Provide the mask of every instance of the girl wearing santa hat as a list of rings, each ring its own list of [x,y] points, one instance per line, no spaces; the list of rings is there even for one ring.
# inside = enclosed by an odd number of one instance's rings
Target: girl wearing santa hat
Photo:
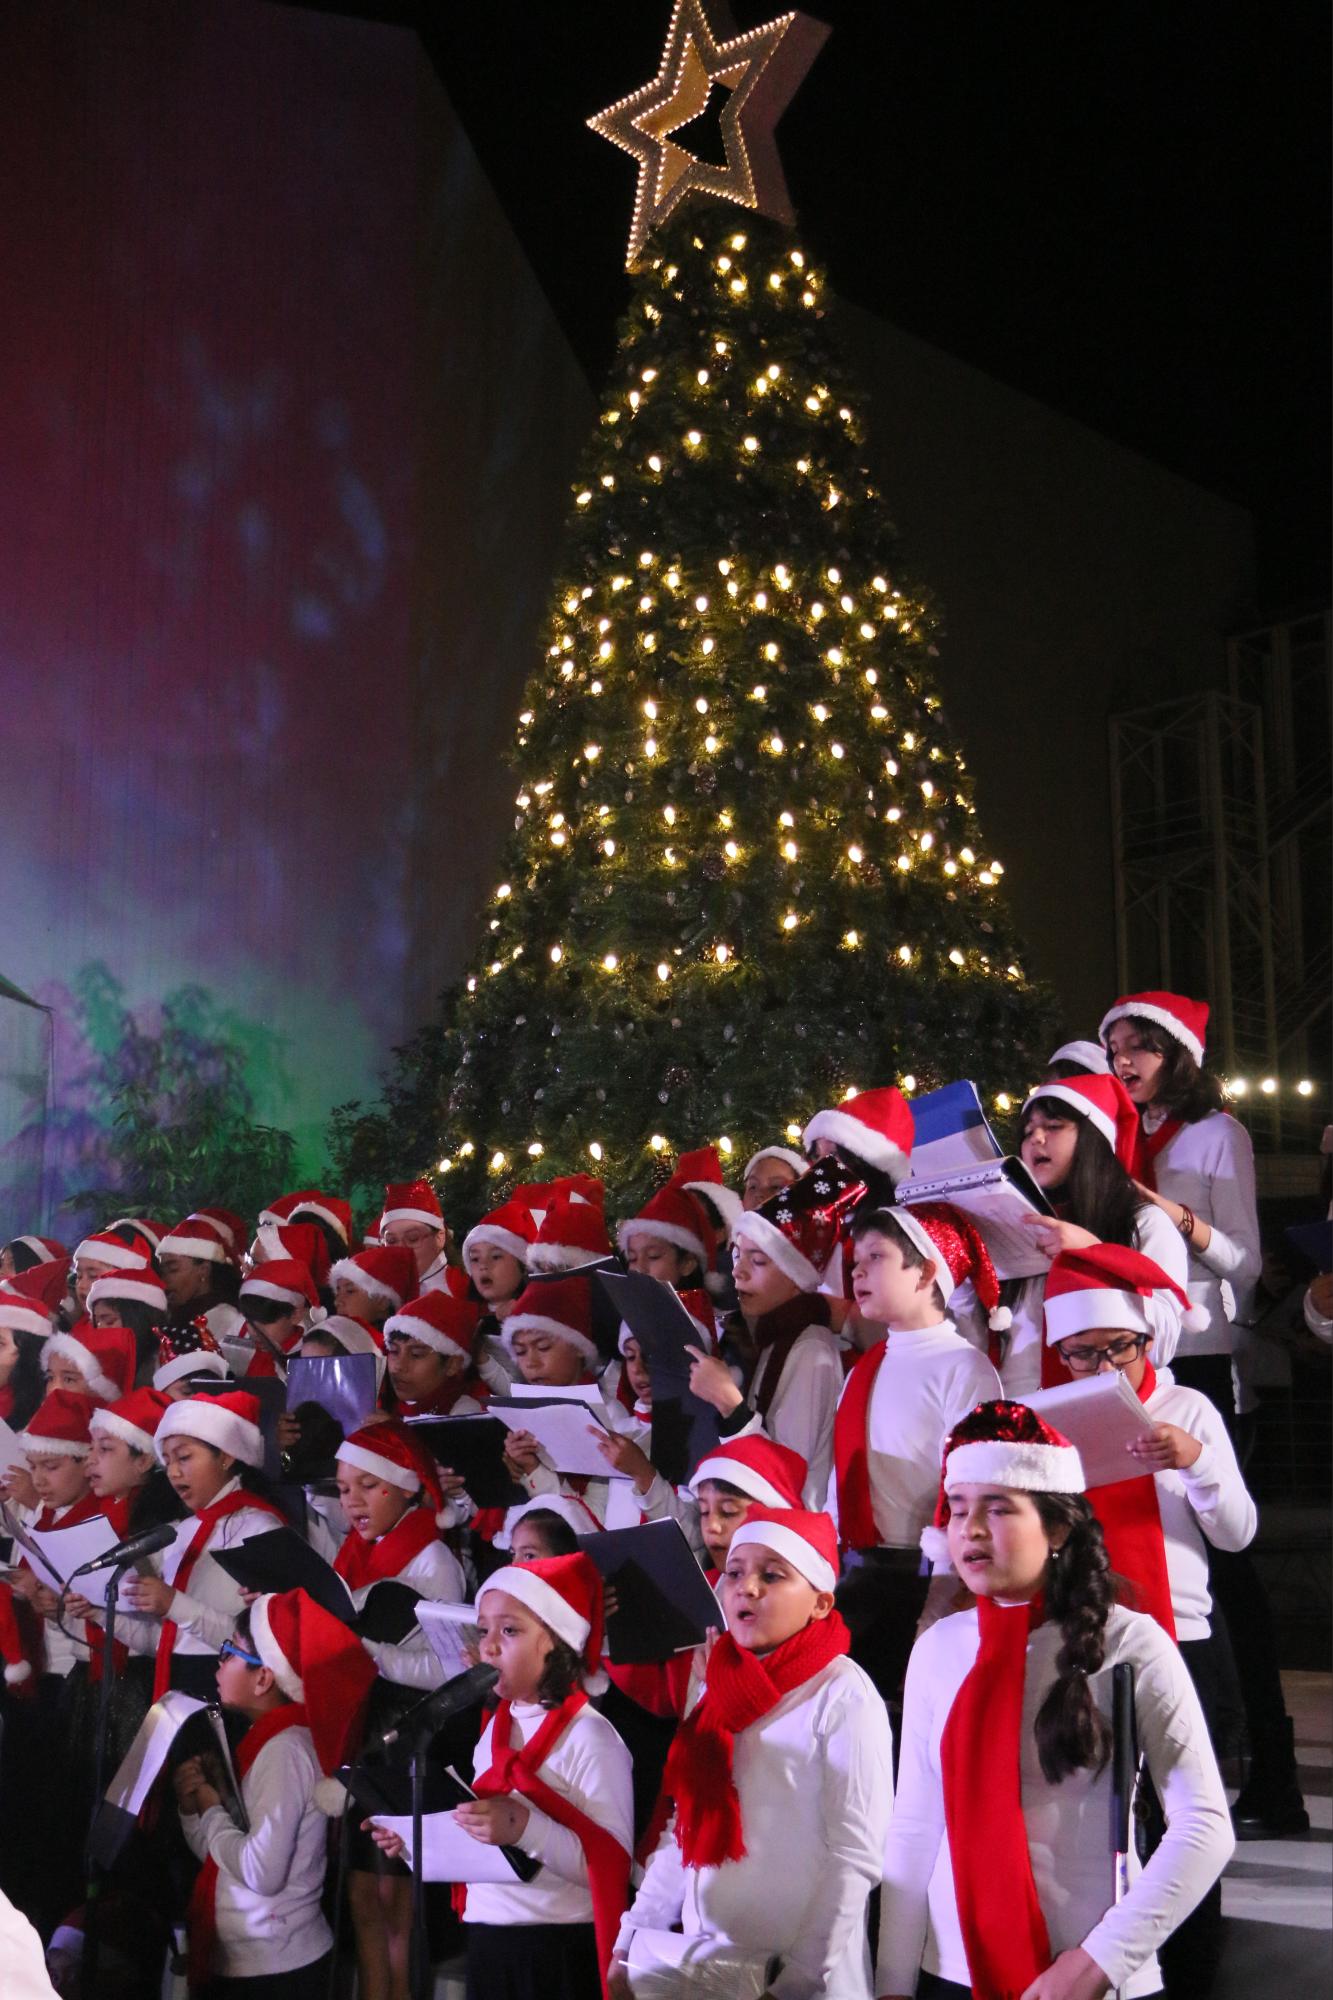
[[[329,1278],[336,1312],[382,1327],[389,1317],[401,1309],[405,1301],[417,1297],[419,1285],[415,1259],[409,1246],[399,1245],[391,1247],[372,1247],[340,1260],[331,1267]]]
[[[89,1290],[94,1282],[114,1270],[138,1267],[153,1260],[155,1248],[130,1225],[120,1224],[94,1234],[78,1243],[73,1254],[71,1290],[74,1320],[87,1315]]]
[[[40,1271],[22,1273],[0,1284],[0,1417],[16,1432],[23,1428],[47,1389],[41,1358],[46,1341],[54,1330],[57,1299],[51,1299]]]
[[[587,1695],[605,1685],[600,1670],[603,1612],[601,1579],[589,1558],[581,1553],[500,1569],[487,1578],[477,1596],[480,1659],[498,1670],[497,1706],[476,1748],[473,1802],[456,1808],[457,1823],[479,1844],[517,1846],[543,1865],[532,1882],[468,1884],[464,1914],[468,2000],[588,2000],[600,1990],[600,1971],[608,1962],[628,1892],[632,1831],[630,1755],[614,1729],[589,1704]],[[401,1852],[401,1843],[381,1832],[376,1839],[388,1852]]]
[[[1217,1880],[1234,1846],[1225,1797],[1196,1693],[1177,1650],[1153,1618],[1116,1605],[1102,1532],[1086,1496],[1079,1452],[1029,1408],[1000,1400],[982,1405],[953,1430],[944,1458],[938,1527],[927,1531],[927,1546],[945,1538],[954,1565],[976,1599],[976,1607],[938,1621],[917,1640],[907,1678],[897,1797],[886,1846],[876,1993],[884,2000],[917,1995],[1054,2000],[1099,2000],[1113,1989],[1132,1997],[1159,1990],[1155,1951]],[[1113,1672],[1131,1666],[1137,1743],[1170,1819],[1164,1840],[1140,1873],[1131,1850],[1126,1885],[1117,1900],[1110,1793]]]
[[[226,1224],[204,1213],[191,1213],[162,1238],[157,1249],[157,1260],[168,1302],[168,1323],[177,1327],[203,1317],[216,1341],[241,1339],[245,1321],[236,1304],[240,1286],[239,1251]]]
[[[134,1384],[137,1367],[137,1345],[132,1331],[120,1326],[97,1326],[85,1319],[71,1332],[54,1333],[45,1341],[41,1357],[50,1387],[108,1405],[128,1393]]]
[[[613,1996],[688,1995],[698,1983],[740,1995],[824,1994],[835,2000],[868,2000],[872,1990],[866,1935],[867,1904],[879,1877],[893,1794],[890,1729],[882,1702],[867,1675],[848,1658],[849,1635],[834,1605],[838,1557],[836,1529],[825,1514],[755,1507],[732,1535],[720,1587],[727,1628],[709,1653],[703,1693],[675,1737],[662,1785],[674,1808],[617,1938],[610,1985]]]
[[[134,1336],[136,1356],[135,1386],[150,1385],[158,1360],[158,1328],[167,1316],[167,1301],[162,1282],[149,1262],[113,1268],[92,1282],[87,1295],[87,1313],[94,1327],[126,1326]]]

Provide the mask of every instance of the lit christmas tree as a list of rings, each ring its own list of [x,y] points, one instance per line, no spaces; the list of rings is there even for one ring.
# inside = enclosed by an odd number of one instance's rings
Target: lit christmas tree
[[[900,568],[891,521],[864,467],[862,422],[828,327],[824,278],[782,225],[697,196],[729,190],[668,180],[667,218],[652,211],[655,160],[642,161],[634,288],[597,427],[574,488],[564,571],[555,592],[543,662],[528,684],[513,753],[515,824],[474,965],[440,1025],[400,1061],[399,1113],[439,1107],[429,1158],[396,1159],[397,1168],[434,1170],[452,1218],[492,1205],[514,1182],[591,1168],[630,1202],[679,1150],[711,1141],[738,1163],[760,1144],[794,1139],[816,1109],[861,1088],[896,1082],[909,1092],[968,1075],[990,1096],[1027,1085],[1048,1048],[1045,1000],[1028,982],[998,887],[1003,871],[977,825],[965,761],[947,725],[934,671],[936,616]],[[727,55],[768,29],[713,48],[713,78],[733,77],[727,149],[744,139],[743,65]],[[633,117],[648,88],[594,124]],[[651,143],[676,153],[667,136],[659,111]],[[696,114],[677,85],[670,113]]]

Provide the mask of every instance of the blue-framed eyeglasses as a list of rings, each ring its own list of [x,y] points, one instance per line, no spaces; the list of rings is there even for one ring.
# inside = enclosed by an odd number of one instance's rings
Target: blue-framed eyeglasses
[[[262,1667],[264,1663],[261,1658],[249,1652],[232,1640],[224,1641],[219,1650],[219,1659],[231,1657],[240,1660],[249,1667],[257,1669]]]

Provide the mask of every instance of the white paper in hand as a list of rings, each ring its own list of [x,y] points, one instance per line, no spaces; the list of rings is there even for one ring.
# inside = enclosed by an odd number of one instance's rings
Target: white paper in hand
[[[607,1432],[609,1428],[591,1408],[579,1403],[561,1403],[523,1408],[499,1407],[493,1402],[487,1407],[511,1430],[525,1430],[535,1438],[553,1470],[560,1473],[606,1479],[623,1476],[615,1473],[599,1449],[590,1429]]]
[[[520,1880],[499,1847],[476,1840],[457,1825],[454,1812],[423,1814],[422,1879],[426,1881],[515,1884]],[[413,1822],[411,1815],[385,1815],[373,1817],[372,1824],[399,1835],[405,1843],[404,1861],[411,1867]]]
[[[446,1681],[468,1671],[479,1662],[475,1649],[478,1641],[477,1608],[474,1604],[442,1602],[422,1598],[417,1605],[418,1623],[443,1671]]]
[[[1140,1476],[1150,1476],[1151,1469],[1129,1454],[1128,1445],[1150,1435],[1155,1426],[1152,1418],[1123,1374],[1116,1372],[1074,1380],[1054,1388],[1031,1393],[1022,1400],[1078,1448],[1088,1489]]]

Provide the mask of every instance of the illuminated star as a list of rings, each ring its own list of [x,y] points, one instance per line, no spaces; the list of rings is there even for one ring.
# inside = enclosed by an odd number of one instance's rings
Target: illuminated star
[[[639,161],[639,176],[626,264],[633,267],[649,236],[691,195],[730,200],[789,224],[794,218],[775,140],[775,126],[830,30],[825,25],[793,11],[744,33],[715,38],[701,0],[675,0],[659,74],[653,81],[588,120],[592,129],[633,155]],[[704,112],[715,85],[730,93],[720,115],[726,165],[700,160],[671,136]],[[714,17],[723,20],[721,0],[711,0]]]

